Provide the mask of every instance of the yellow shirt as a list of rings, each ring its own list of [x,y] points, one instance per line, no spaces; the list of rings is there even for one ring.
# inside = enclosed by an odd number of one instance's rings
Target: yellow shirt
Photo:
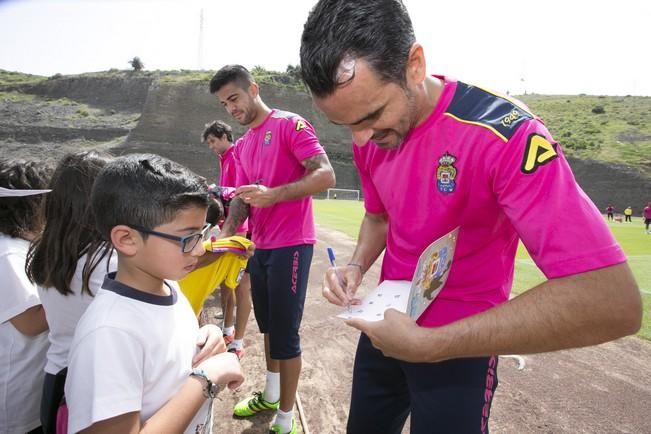
[[[633,213],[631,208],[627,208],[624,210],[624,214],[627,215],[632,215],[632,213]]]
[[[233,290],[237,287],[245,270],[248,260],[247,256],[233,251],[225,251],[214,262],[204,267],[199,268],[193,271],[178,282],[182,291],[189,301],[196,315],[198,315],[202,308],[205,301],[210,294],[222,284]],[[237,236],[233,236],[226,239],[219,240],[220,246],[224,246],[226,240],[233,239],[233,247],[239,244],[239,248],[244,247],[244,251],[253,244],[245,238]],[[212,246],[213,241],[205,241],[204,246],[207,251],[213,251]]]

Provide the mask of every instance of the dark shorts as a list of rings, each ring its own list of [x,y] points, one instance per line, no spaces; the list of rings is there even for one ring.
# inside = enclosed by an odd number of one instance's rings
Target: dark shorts
[[[294,358],[301,354],[299,330],[302,318],[313,251],[313,245],[299,245],[274,249],[256,249],[254,256],[248,260],[248,270],[250,274],[252,298],[255,316],[260,332],[269,334],[271,359],[284,360]]]
[[[645,218],[645,225],[647,225],[651,224],[651,218]]]
[[[45,376],[40,408],[40,417],[44,434],[55,434],[57,412],[62,402],[64,394],[64,387],[67,374],[67,367],[55,375],[46,373]]]
[[[498,383],[497,374],[497,357],[455,359],[437,363],[407,363],[383,356],[381,352],[373,347],[367,336],[362,334],[359,341],[355,360],[351,402],[347,430],[347,434],[400,434],[407,417],[411,412],[410,426],[412,434],[481,434],[488,433],[488,423],[492,400]]]

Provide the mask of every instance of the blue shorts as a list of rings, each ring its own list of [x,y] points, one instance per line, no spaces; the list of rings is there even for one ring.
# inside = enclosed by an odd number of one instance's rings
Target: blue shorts
[[[302,318],[313,251],[313,245],[299,245],[274,249],[256,249],[254,256],[248,260],[248,270],[250,274],[252,298],[255,316],[260,332],[269,334],[270,350],[271,359],[284,360],[300,356],[301,352],[299,330]]]
[[[347,428],[347,434],[400,434],[407,417],[411,412],[410,426],[412,434],[487,434],[491,405],[497,384],[497,357],[490,357],[455,359],[436,363],[409,363],[386,357],[378,350],[374,348],[366,335],[361,334],[355,359],[351,403]]]

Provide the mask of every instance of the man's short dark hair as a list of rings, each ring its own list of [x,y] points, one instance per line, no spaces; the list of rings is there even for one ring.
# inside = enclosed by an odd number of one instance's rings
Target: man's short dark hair
[[[155,154],[130,154],[115,159],[107,164],[100,172],[94,184],[91,197],[92,208],[95,215],[97,228],[106,239],[110,239],[110,231],[117,225],[137,225],[152,229],[173,220],[180,211],[194,207],[207,208],[211,201],[205,179],[195,174],[184,166]]]
[[[230,125],[220,120],[217,120],[207,125],[202,135],[202,141],[205,142],[207,141],[209,134],[221,139],[225,134],[228,140],[231,144],[233,141],[232,129]]]
[[[45,194],[32,195],[15,197],[0,197],[0,232],[13,238],[25,238],[30,235],[41,230],[44,223],[42,208],[45,198]],[[6,159],[0,161],[0,186],[9,189],[34,190],[47,189],[53,169],[52,165],[48,162],[28,161],[20,159]]]
[[[221,68],[213,77],[210,82],[210,93],[213,94],[218,91],[224,86],[232,82],[234,82],[243,89],[247,89],[255,81],[252,75],[244,66],[235,64],[233,65],[227,65]]]
[[[367,61],[383,81],[397,83],[404,87],[406,80],[406,67],[410,50],[416,40],[410,18],[404,5],[400,0],[320,0],[310,13],[303,29],[300,52],[302,77],[307,86],[316,97],[330,96],[342,82],[338,77],[339,66],[346,56]]]

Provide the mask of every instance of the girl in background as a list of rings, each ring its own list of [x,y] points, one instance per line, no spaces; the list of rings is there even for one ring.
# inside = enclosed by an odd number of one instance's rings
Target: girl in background
[[[37,284],[40,297],[45,310],[50,331],[49,335],[50,347],[47,353],[40,414],[45,434],[55,433],[57,411],[62,399],[66,374],[68,353],[77,322],[92,300],[95,293],[101,286],[105,275],[117,269],[117,257],[95,227],[95,221],[90,208],[90,196],[93,183],[101,168],[109,161],[109,157],[90,150],[66,155],[57,166],[50,185],[51,191],[45,201],[45,213],[46,223],[42,234],[34,240],[29,250],[26,271],[31,281]]]
[[[25,273],[25,263],[30,240],[37,236],[43,227],[42,204],[51,171],[49,166],[39,162],[19,160],[2,160],[0,164],[0,434],[42,433],[39,417],[39,407],[47,345],[47,325],[44,312],[35,286],[30,282]]]

